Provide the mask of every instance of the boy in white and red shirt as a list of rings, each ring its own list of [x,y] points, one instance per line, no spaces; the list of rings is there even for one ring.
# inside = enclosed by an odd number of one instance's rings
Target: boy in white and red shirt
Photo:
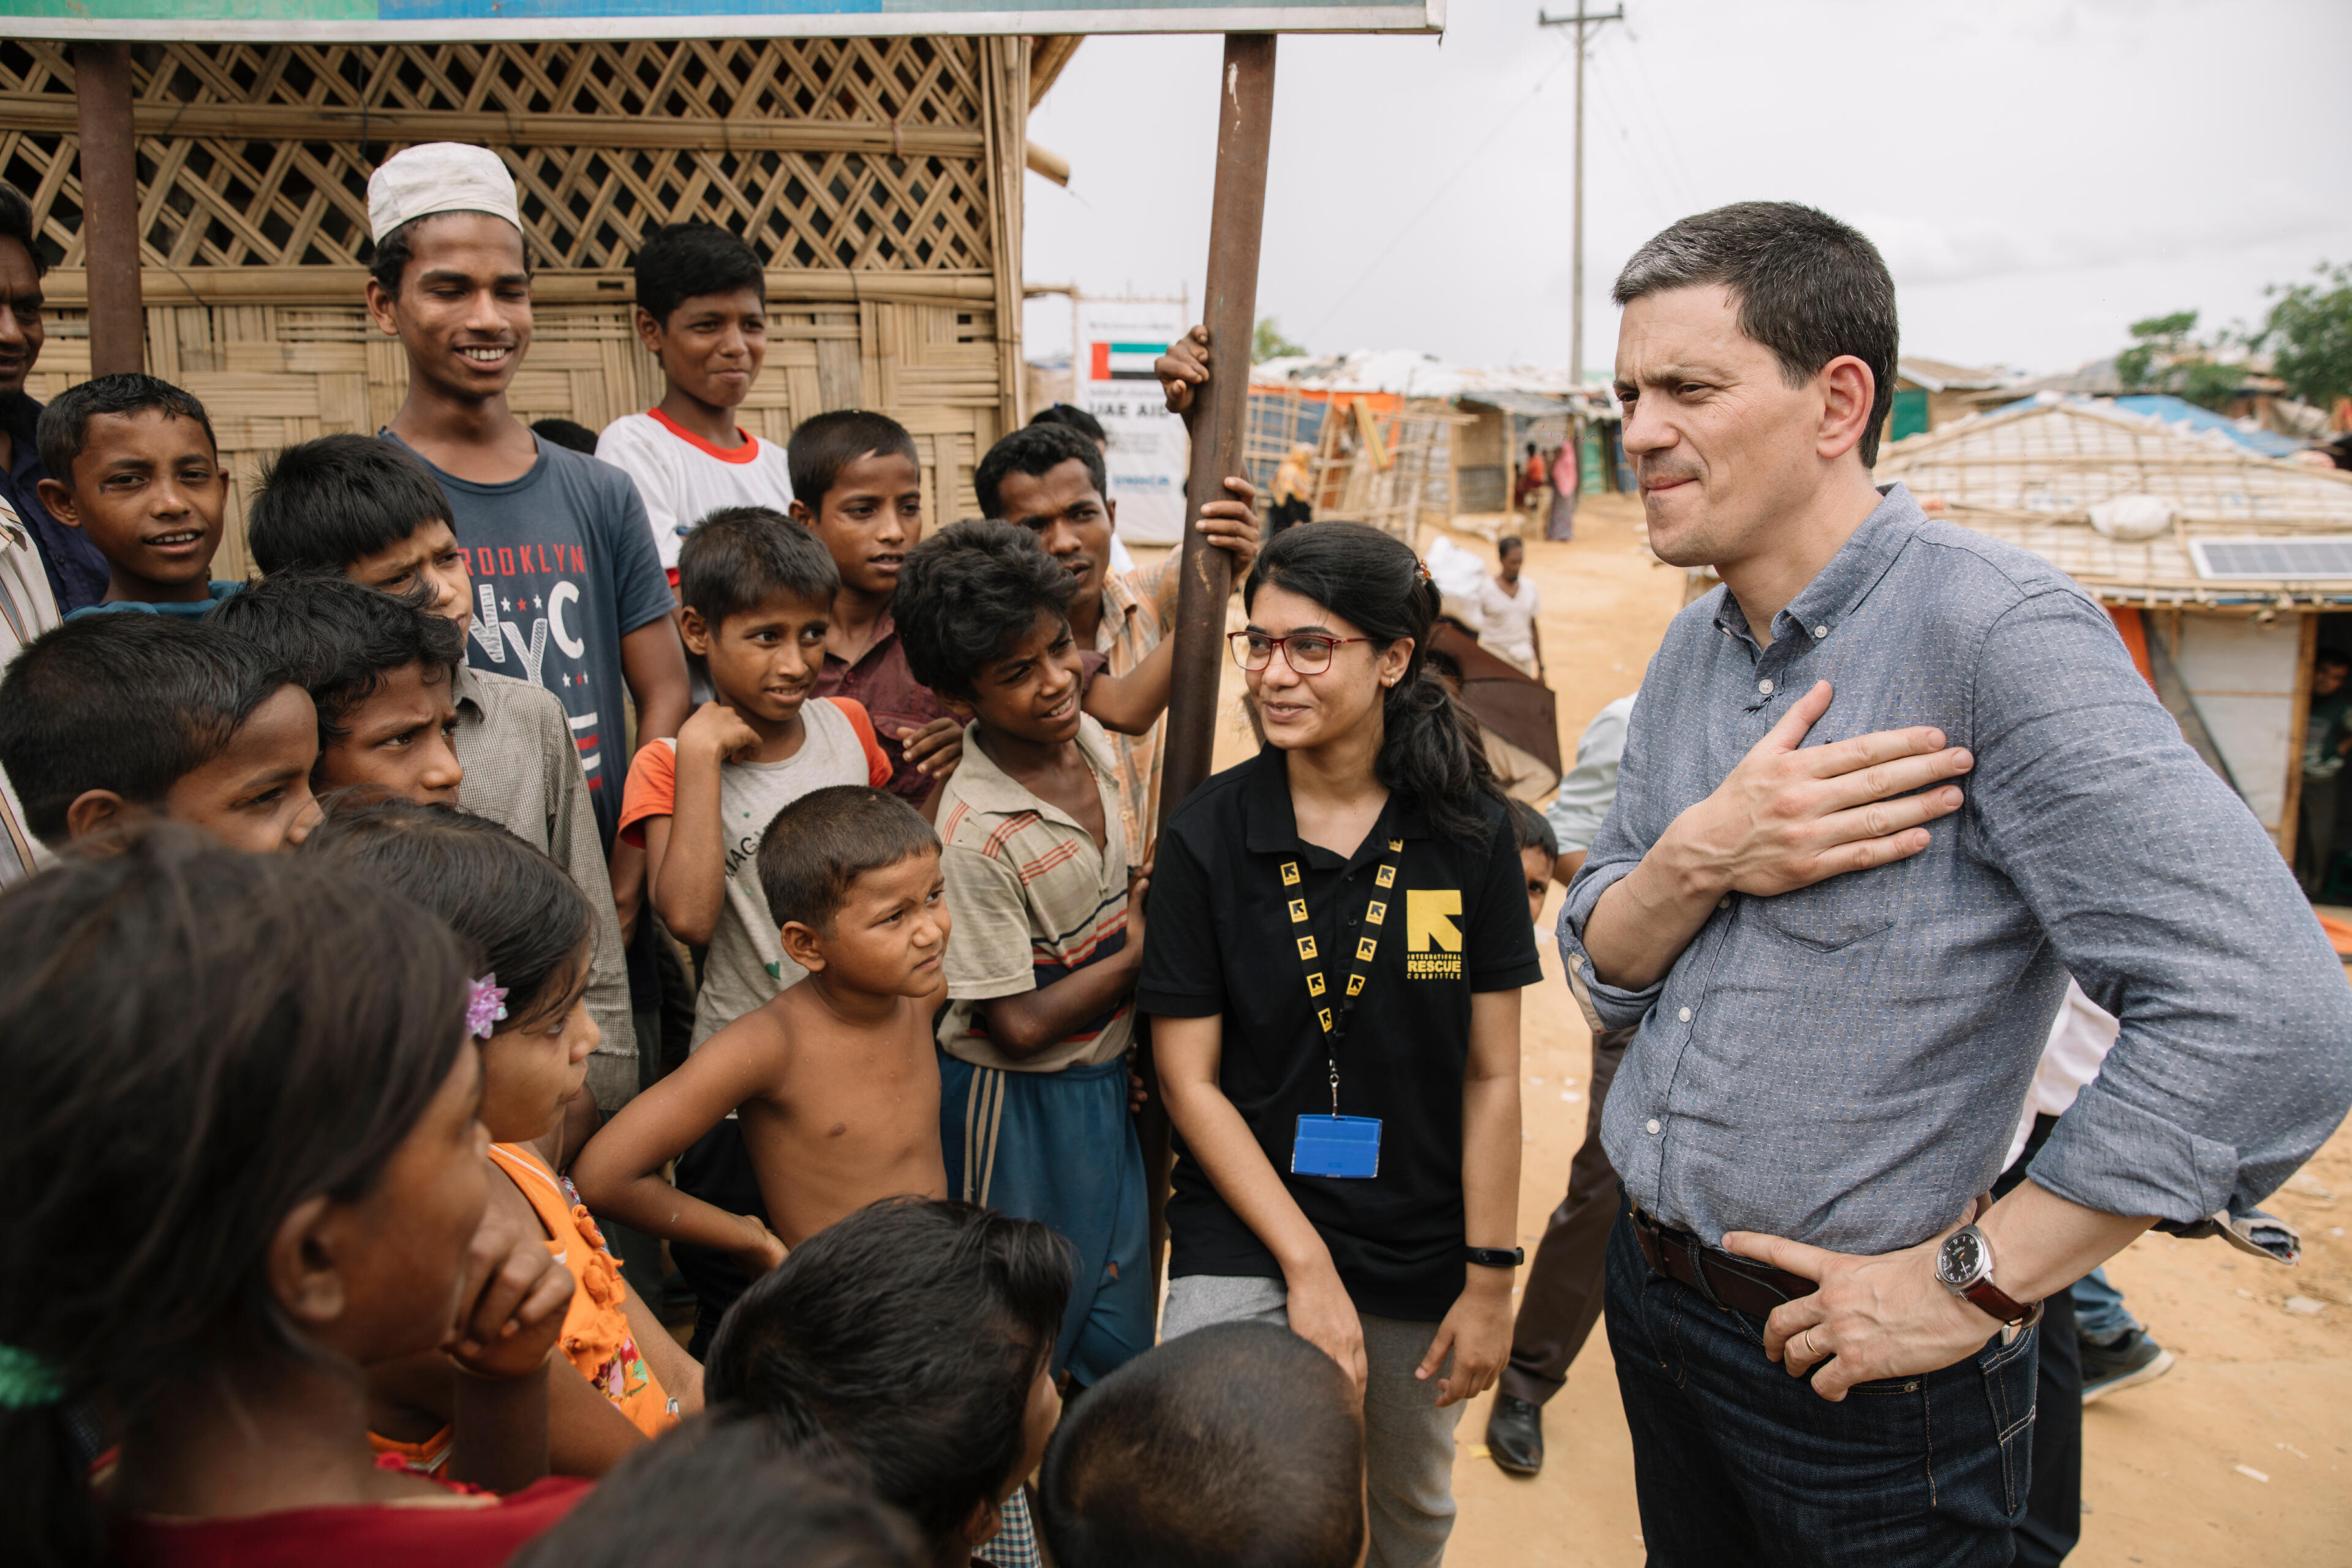
[[[646,847],[649,900],[673,936],[697,949],[707,947],[692,1043],[699,1043],[801,977],[784,953],[752,863],[761,837],[785,804],[831,784],[887,784],[891,772],[864,707],[853,700],[814,697],[838,575],[830,554],[813,536],[766,508],[733,508],[711,513],[689,531],[680,556],[681,620],[687,647],[707,663],[716,695],[681,726],[677,739],[648,742],[633,761],[621,815],[621,838]]]
[[[604,427],[594,455],[628,473],[644,504],[657,552],[674,591],[679,586],[682,537],[702,518],[724,508],[753,506],[785,513],[793,498],[784,447],[754,437],[736,425],[735,413],[760,376],[765,351],[764,268],[749,244],[717,225],[699,222],[667,226],[651,235],[635,258],[635,331],[644,348],[660,362],[667,384],[663,401],[648,413],[623,416]]]

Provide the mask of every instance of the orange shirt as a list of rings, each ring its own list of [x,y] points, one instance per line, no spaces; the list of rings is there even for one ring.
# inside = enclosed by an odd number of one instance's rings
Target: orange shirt
[[[492,1144],[490,1153],[531,1204],[550,1235],[549,1250],[574,1275],[576,1286],[558,1345],[563,1356],[649,1438],[677,1426],[678,1413],[637,1348],[625,1309],[627,1294],[618,1262],[608,1251],[590,1213],[535,1153],[519,1144]]]
[[[626,1296],[618,1261],[609,1254],[589,1212],[534,1153],[517,1144],[492,1144],[491,1156],[523,1194],[550,1234],[549,1249],[575,1277],[575,1289],[558,1345],[564,1357],[649,1438],[677,1426],[679,1415],[635,1344],[625,1309]],[[412,1472],[439,1478],[452,1455],[453,1429],[446,1424],[423,1441],[395,1440],[370,1431],[370,1444],[381,1463],[394,1458]]]

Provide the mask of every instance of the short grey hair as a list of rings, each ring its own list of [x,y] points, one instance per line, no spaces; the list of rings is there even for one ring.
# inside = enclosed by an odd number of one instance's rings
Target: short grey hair
[[[1874,403],[1859,451],[1865,467],[1873,467],[1894,394],[1899,332],[1894,287],[1884,259],[1865,235],[1815,208],[1793,203],[1748,201],[1684,218],[1646,241],[1624,265],[1612,289],[1620,307],[1644,296],[1679,288],[1721,285],[1732,295],[1741,331],[1773,353],[1789,384],[1801,386],[1834,358],[1852,354],[1870,368],[1874,381]]]

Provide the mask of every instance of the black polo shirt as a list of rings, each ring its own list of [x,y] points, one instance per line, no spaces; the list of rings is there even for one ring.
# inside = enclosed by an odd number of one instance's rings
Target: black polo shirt
[[[1515,835],[1499,803],[1480,798],[1488,842],[1469,847],[1439,836],[1415,805],[1394,795],[1367,840],[1349,858],[1302,842],[1297,832],[1283,751],[1271,748],[1202,784],[1168,823],[1157,850],[1137,1008],[1146,1014],[1187,1017],[1223,1015],[1220,1084],[1325,1242],[1357,1308],[1375,1315],[1431,1322],[1442,1318],[1465,1288],[1462,1104],[1473,993],[1520,988],[1541,979]],[[1368,982],[1339,1054],[1340,1113],[1382,1120],[1378,1176],[1343,1180],[1289,1173],[1297,1116],[1331,1110],[1325,1044],[1308,996],[1287,900],[1301,896],[1332,992],[1341,990],[1388,839],[1405,843]],[[1225,1204],[1180,1142],[1169,1211],[1172,1274],[1280,1278],[1276,1258]],[[1279,868],[1297,863],[1301,885],[1284,887]]]

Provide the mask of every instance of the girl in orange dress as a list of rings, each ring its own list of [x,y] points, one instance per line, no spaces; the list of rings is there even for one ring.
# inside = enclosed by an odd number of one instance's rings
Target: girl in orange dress
[[[495,993],[476,1022],[483,1043],[483,1120],[494,1138],[485,1238],[536,1236],[577,1282],[557,1349],[578,1374],[551,1383],[549,1406],[550,1467],[558,1474],[596,1476],[700,1405],[700,1371],[624,1279],[594,1222],[558,1171],[565,1109],[583,1092],[587,1059],[600,1037],[583,1005],[591,961],[589,904],[555,862],[492,822],[446,807],[390,801],[342,811],[315,832],[307,852],[335,858],[362,879],[404,893],[444,919],[478,954]],[[377,1447],[429,1474],[446,1463],[453,1380],[446,1358],[416,1358],[371,1369],[371,1430]]]

